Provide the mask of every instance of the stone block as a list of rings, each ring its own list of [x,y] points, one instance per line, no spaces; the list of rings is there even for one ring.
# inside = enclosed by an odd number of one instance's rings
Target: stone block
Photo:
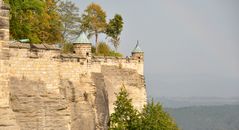
[[[9,15],[9,11],[7,10],[1,10],[0,12],[0,16],[4,17],[8,17]]]
[[[9,27],[9,19],[5,17],[0,17],[0,28],[3,29],[8,29]]]

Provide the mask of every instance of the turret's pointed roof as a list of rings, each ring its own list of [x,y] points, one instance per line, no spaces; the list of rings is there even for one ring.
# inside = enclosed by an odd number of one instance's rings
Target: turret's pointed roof
[[[82,32],[79,36],[73,43],[74,44],[81,43],[83,43],[88,44],[86,43],[91,43],[84,32]]]
[[[133,51],[131,52],[135,53],[140,52],[144,52],[140,49],[139,44],[139,42],[137,40],[137,43]]]

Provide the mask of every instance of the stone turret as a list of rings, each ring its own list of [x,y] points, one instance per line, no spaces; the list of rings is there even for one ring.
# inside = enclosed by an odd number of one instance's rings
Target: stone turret
[[[132,54],[131,58],[135,60],[138,60],[138,62],[143,62],[144,60],[144,52],[140,49],[138,40],[137,43],[133,51],[132,50]]]
[[[79,36],[73,43],[74,53],[85,58],[90,58],[91,56],[91,47],[92,47],[91,43],[84,32],[82,32]]]
[[[144,52],[140,49],[138,40],[137,43],[134,49],[133,48],[131,59],[136,62],[137,62],[137,66],[136,69],[139,74],[144,75]]]

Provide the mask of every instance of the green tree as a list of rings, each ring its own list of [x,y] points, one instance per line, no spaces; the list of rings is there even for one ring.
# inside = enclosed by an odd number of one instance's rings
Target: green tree
[[[39,28],[38,35],[41,41],[41,43],[45,43],[52,44],[57,42],[61,42],[62,40],[62,36],[61,32],[62,28],[62,24],[61,22],[59,13],[57,11],[57,1],[55,0],[43,0],[45,1],[44,12],[40,15],[38,17],[38,23],[34,26],[36,26]],[[36,28],[35,30],[37,30]]]
[[[81,30],[80,29],[80,23],[79,8],[73,2],[69,1],[61,1],[58,6],[58,11],[61,17],[61,21],[63,26],[62,30],[62,34],[65,42],[69,43],[79,35]]]
[[[113,19],[110,20],[108,26],[107,24],[106,34],[110,37],[110,41],[112,42],[114,47],[117,53],[118,46],[119,48],[120,40],[120,35],[122,31],[123,27],[123,20],[121,16],[122,15],[116,14]]]
[[[144,108],[141,114],[142,125],[141,126],[142,130],[179,130],[179,129],[176,124],[173,120],[169,115],[169,114],[164,111],[162,106],[158,103],[154,103],[153,100],[147,104]]]
[[[8,2],[11,8],[10,9],[10,13],[11,17],[10,22],[10,35],[12,39],[16,39],[17,40],[24,38],[26,38],[30,39],[32,43],[43,43],[41,42],[50,43],[57,42],[61,41],[62,37],[60,27],[61,29],[61,24],[58,13],[56,12],[57,2],[54,0],[10,0],[6,1]]]
[[[116,96],[117,99],[114,104],[115,105],[114,109],[114,113],[111,114],[110,119],[110,124],[109,128],[115,130],[138,130],[139,128],[140,120],[138,111],[133,107],[132,103],[132,99],[129,99],[128,95],[129,95],[126,90],[124,86],[120,89],[120,91]]]
[[[94,35],[95,36],[96,52],[97,54],[98,50],[97,48],[98,46],[98,35],[101,33],[105,32],[107,23],[106,22],[106,14],[100,6],[100,5],[93,3],[89,5],[84,12],[83,16],[82,14],[81,27],[82,31],[88,31],[89,35],[90,36]]]
[[[44,6],[44,2],[37,0],[8,0],[8,2],[11,8],[10,9],[10,13],[11,17],[10,22],[10,32],[11,38],[18,39],[16,40],[23,38],[27,38],[31,39],[31,36],[33,36],[36,34],[32,34],[32,29],[34,26],[32,19],[35,19],[36,21],[36,16],[41,14],[42,12],[43,14]]]
[[[114,104],[115,105],[114,109],[114,113],[111,114],[109,124],[109,128],[115,130],[179,130],[179,129],[176,124],[170,116],[169,114],[164,111],[162,106],[158,103],[154,103],[153,100],[146,105],[144,107],[141,113],[140,113],[133,107],[132,103],[132,99],[129,99],[128,96],[129,96],[124,86],[123,86],[118,94],[116,94],[117,99]]]

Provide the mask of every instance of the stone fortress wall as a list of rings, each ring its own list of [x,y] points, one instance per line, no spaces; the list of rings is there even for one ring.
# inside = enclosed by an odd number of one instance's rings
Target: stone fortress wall
[[[143,53],[137,53],[128,58],[102,57],[96,56],[92,56],[89,49],[91,44],[82,44],[80,43],[74,44],[76,54],[62,54],[59,48],[53,45],[42,44],[38,45],[13,41],[9,41],[9,27],[8,8],[2,4],[2,0],[0,0],[1,5],[0,14],[0,102],[0,130],[80,130],[107,129],[109,114],[113,112],[113,103],[116,99],[115,95],[123,84],[128,91],[134,105],[137,109],[141,110],[146,103],[146,88],[143,73],[144,62],[143,57]]]

